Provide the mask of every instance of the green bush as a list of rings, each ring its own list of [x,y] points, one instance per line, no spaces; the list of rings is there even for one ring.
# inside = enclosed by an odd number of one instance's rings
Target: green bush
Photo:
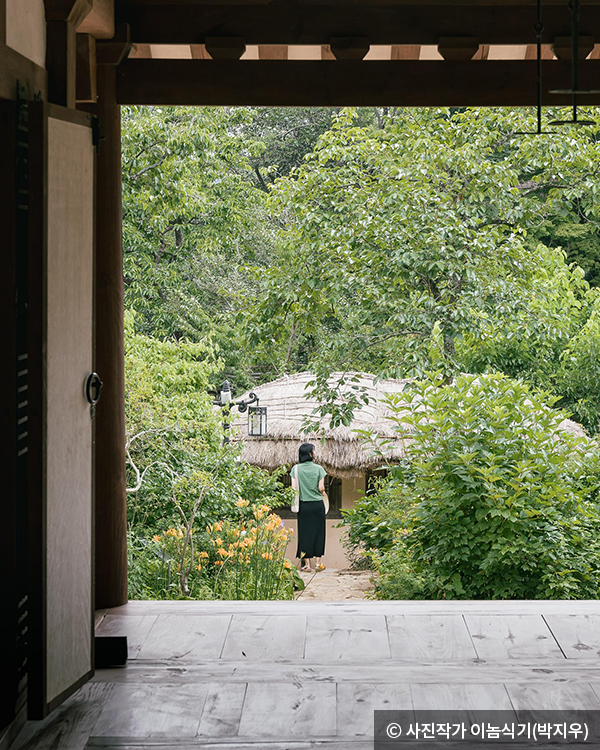
[[[397,495],[403,527],[396,523],[392,547],[371,550],[370,557],[379,574],[375,595],[381,598],[457,598],[478,599],[597,598],[600,580],[600,514],[598,508],[598,464],[593,443],[585,438],[578,438],[558,427],[565,415],[551,408],[547,394],[534,393],[524,384],[501,375],[459,376],[454,383],[445,386],[434,380],[415,382],[411,390],[394,400],[396,431],[408,439],[407,455],[412,471],[408,482],[405,473],[393,480],[385,492]]]

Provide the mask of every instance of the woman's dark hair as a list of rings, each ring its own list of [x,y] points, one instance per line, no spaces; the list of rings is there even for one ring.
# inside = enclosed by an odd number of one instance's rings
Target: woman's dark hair
[[[309,443],[305,443],[300,446],[299,451],[299,462],[302,463],[314,460],[313,459],[314,445]]]

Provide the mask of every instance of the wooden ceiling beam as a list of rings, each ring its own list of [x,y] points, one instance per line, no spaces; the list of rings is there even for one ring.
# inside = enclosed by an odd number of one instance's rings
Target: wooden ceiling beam
[[[572,57],[572,36],[567,37],[559,37],[555,38],[551,46],[554,54],[559,60],[570,60]],[[579,59],[585,59],[594,49],[595,40],[593,36],[579,36],[578,49],[578,55]]]
[[[115,32],[115,14],[114,10],[115,0],[93,0],[92,9],[82,22],[77,29],[78,33],[82,33],[91,34],[93,37],[101,39],[108,39],[112,38]]]
[[[246,51],[246,43],[244,37],[236,36],[207,36],[204,42],[206,51],[213,60],[239,60]]]
[[[96,40],[91,34],[76,34],[76,99],[77,103],[83,102],[88,103],[95,103],[97,99],[96,72]]]
[[[330,39],[329,48],[331,53],[336,60],[362,60],[369,52],[370,46],[367,40],[361,37],[335,37]]]
[[[420,56],[420,45],[392,45],[391,54],[391,60],[419,60]]]
[[[535,43],[534,25],[536,20],[536,6],[465,5],[432,7],[414,2],[410,5],[379,4],[370,7],[357,4],[334,5],[330,4],[300,5],[281,3],[229,6],[215,4],[169,3],[163,1],[159,3],[150,2],[143,5],[117,4],[119,18],[131,25],[133,42],[145,44],[202,44],[207,37],[244,37],[247,45],[323,45],[338,37],[364,37],[373,45],[437,45],[441,37],[475,37],[484,45],[523,45]],[[550,44],[557,37],[570,35],[570,15],[564,1],[560,6],[545,7],[543,42]],[[580,15],[580,35],[600,37],[600,5],[582,7]]]
[[[536,102],[536,61],[530,61],[423,61],[401,60],[379,61],[248,61],[160,60],[134,59],[123,62],[118,68],[118,101],[122,104],[171,105],[325,106],[534,106]],[[570,97],[547,94],[550,89],[564,89],[570,86],[571,69],[567,62],[548,61],[543,64],[544,88],[543,105],[569,105]],[[579,75],[581,88],[596,88],[600,73],[600,60],[588,60],[580,62]],[[581,104],[600,105],[600,95],[580,96]]]
[[[480,48],[479,40],[475,37],[445,37],[440,39],[437,48],[439,53],[444,60],[471,60],[478,52]]]

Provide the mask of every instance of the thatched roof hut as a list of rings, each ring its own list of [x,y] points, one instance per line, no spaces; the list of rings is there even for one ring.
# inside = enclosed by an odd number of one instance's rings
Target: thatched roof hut
[[[401,379],[382,379],[375,383],[373,375],[362,373],[344,373],[344,377],[357,377],[356,385],[360,386],[369,397],[369,403],[355,410],[351,425],[329,428],[329,417],[321,419],[319,432],[307,434],[301,432],[302,423],[318,405],[317,400],[309,396],[308,382],[314,379],[313,373],[306,372],[283,377],[253,389],[260,400],[260,405],[268,407],[267,437],[257,438],[248,435],[248,413],[239,413],[235,408],[231,414],[231,442],[243,441],[242,460],[271,471],[285,464],[296,463],[300,442],[312,442],[316,444],[317,460],[331,476],[347,478],[363,475],[367,470],[374,470],[404,455],[404,447],[388,418],[393,414],[385,402],[385,396],[402,392],[409,381]],[[387,458],[376,455],[365,443],[355,430],[367,430],[382,438],[394,439],[394,449],[386,448]],[[570,420],[564,420],[559,427],[578,436],[586,435],[581,426]],[[337,383],[342,373],[332,373],[329,382],[332,386]],[[248,399],[248,392],[240,397]]]
[[[312,373],[305,372],[284,377],[253,389],[260,400],[260,404],[268,407],[268,434],[266,438],[255,438],[248,436],[247,414],[232,410],[231,441],[243,440],[242,458],[252,464],[272,471],[283,464],[297,463],[298,449],[300,442],[314,442],[317,449],[317,459],[330,475],[345,478],[360,476],[368,470],[376,469],[386,462],[367,448],[355,430],[371,430],[378,436],[397,439],[397,434],[393,431],[391,422],[387,419],[392,413],[384,400],[385,395],[401,393],[408,381],[387,379],[375,383],[373,375],[361,373],[343,373],[347,377],[357,377],[356,384],[369,396],[369,403],[354,411],[354,418],[349,426],[329,427],[329,418],[321,419],[319,433],[304,434],[300,431],[302,423],[318,405],[317,400],[309,396],[307,386],[314,377]],[[391,453],[390,459],[399,458],[404,454],[403,445],[397,445]],[[333,373],[329,381],[331,385],[338,381],[342,373]],[[248,398],[247,392],[241,398]]]

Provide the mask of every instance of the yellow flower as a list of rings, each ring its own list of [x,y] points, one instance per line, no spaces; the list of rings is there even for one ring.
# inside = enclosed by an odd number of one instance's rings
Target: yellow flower
[[[159,542],[161,541],[161,537],[159,535],[155,535],[152,537],[154,541]]]
[[[222,523],[220,522],[214,524],[214,530],[217,531],[221,531],[222,529]]]
[[[197,565],[197,570],[200,571],[202,570],[202,565],[200,564]]]
[[[228,555],[228,551],[222,547],[221,547],[217,549],[217,554],[223,557]]]
[[[284,562],[284,567],[287,569],[291,569],[292,567],[292,566],[289,560],[285,559]]]
[[[235,503],[236,506],[241,508],[243,507],[247,507],[249,504],[249,500],[239,498]]]
[[[269,560],[273,559],[273,557],[271,553],[265,552],[260,555],[265,559]]]
[[[209,556],[208,552],[204,551],[201,551],[199,554],[199,558],[208,558]]]
[[[221,566],[224,564],[222,560],[216,560],[214,563],[214,565]]]
[[[219,537],[218,536],[215,540],[215,543],[220,547],[222,546],[223,542],[221,538]]]

